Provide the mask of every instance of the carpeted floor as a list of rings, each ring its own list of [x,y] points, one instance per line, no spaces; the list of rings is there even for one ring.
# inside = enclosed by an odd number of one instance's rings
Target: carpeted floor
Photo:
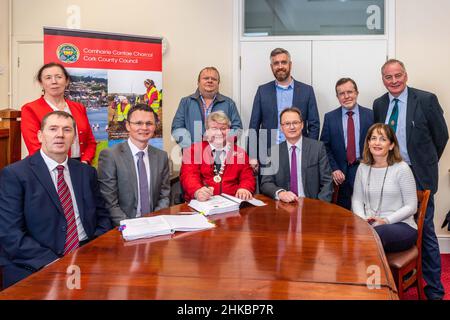
[[[442,271],[441,278],[445,291],[444,301],[445,300],[450,300],[450,254],[441,254],[442,267]],[[404,300],[417,300],[418,298],[417,291],[415,287],[411,287],[413,288],[408,289],[404,296]]]

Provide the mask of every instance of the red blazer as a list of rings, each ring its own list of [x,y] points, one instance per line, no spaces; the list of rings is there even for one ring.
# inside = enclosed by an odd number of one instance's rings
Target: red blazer
[[[37,132],[39,131],[42,119],[47,114],[53,111],[42,96],[40,98],[22,106],[21,111],[21,131],[30,156],[32,155],[42,147],[37,137]],[[97,144],[87,117],[86,110],[82,104],[66,99],[69,108],[76,123],[80,146],[80,153],[81,161],[91,162],[95,155],[96,147]]]
[[[222,181],[219,183],[214,182],[214,161],[210,145],[207,141],[201,141],[193,144],[183,152],[183,159],[180,174],[180,180],[184,193],[185,200],[189,201],[194,198],[195,191],[204,186],[214,187],[214,195],[225,193],[234,196],[236,192],[239,188],[245,188],[254,194],[256,184],[252,169],[249,164],[249,160],[248,156],[244,150],[234,144],[233,151],[228,153],[225,162],[226,165],[222,177]]]

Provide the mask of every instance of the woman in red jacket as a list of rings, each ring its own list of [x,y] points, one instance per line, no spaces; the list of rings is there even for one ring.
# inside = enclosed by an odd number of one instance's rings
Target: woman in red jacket
[[[66,88],[69,84],[69,75],[66,69],[59,63],[51,62],[42,66],[39,70],[36,77],[42,88],[43,94],[39,99],[25,104],[21,110],[21,131],[30,156],[40,149],[41,145],[37,137],[37,133],[40,128],[42,119],[46,114],[56,110],[65,111],[71,114],[76,121],[77,131],[76,137],[70,151],[70,156],[86,163],[90,163],[95,156],[96,146],[96,142],[86,114],[86,108],[80,103],[65,99],[64,94]]]

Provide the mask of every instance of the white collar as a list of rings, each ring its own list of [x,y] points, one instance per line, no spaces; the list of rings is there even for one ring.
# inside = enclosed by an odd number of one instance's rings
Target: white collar
[[[215,152],[216,150],[219,151],[225,151],[227,153],[230,149],[230,145],[228,143],[222,148],[215,147],[215,146],[210,143],[209,143],[211,150]]]
[[[286,139],[286,141],[288,148],[288,150],[292,148],[291,147],[295,145],[298,150],[300,151],[302,148],[302,142],[303,136],[301,136],[298,141],[294,144],[289,143]]]
[[[408,87],[405,87],[405,89],[403,91],[397,98],[399,101],[405,103],[405,104],[407,103],[408,93]],[[390,92],[389,95],[389,100],[391,104],[393,100],[394,99],[397,97],[394,97]]]
[[[51,158],[45,154],[41,148],[40,151],[40,152],[43,159],[49,170],[49,171],[53,171],[55,170],[57,166],[61,165],[64,166],[65,169],[68,169],[68,164],[67,166],[68,158],[66,155],[66,159],[61,163],[59,163]]]
[[[137,152],[144,152],[144,156],[148,156],[148,144],[147,147],[143,150],[139,149],[135,144],[134,145],[130,138],[128,138],[128,144],[131,150],[132,155],[135,156],[139,153]]]

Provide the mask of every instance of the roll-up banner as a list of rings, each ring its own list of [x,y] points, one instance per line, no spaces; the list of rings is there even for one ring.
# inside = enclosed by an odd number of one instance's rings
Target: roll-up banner
[[[56,28],[44,27],[44,63],[55,62],[61,63],[67,70],[71,77],[71,82],[66,94],[68,99],[79,102],[85,106],[92,130],[97,141],[97,155],[94,161],[95,166],[98,153],[103,149],[128,138],[125,123],[129,109],[137,103],[146,103],[157,113],[159,120],[154,137],[149,143],[163,150],[162,126],[162,38],[138,36],[92,31]]]

